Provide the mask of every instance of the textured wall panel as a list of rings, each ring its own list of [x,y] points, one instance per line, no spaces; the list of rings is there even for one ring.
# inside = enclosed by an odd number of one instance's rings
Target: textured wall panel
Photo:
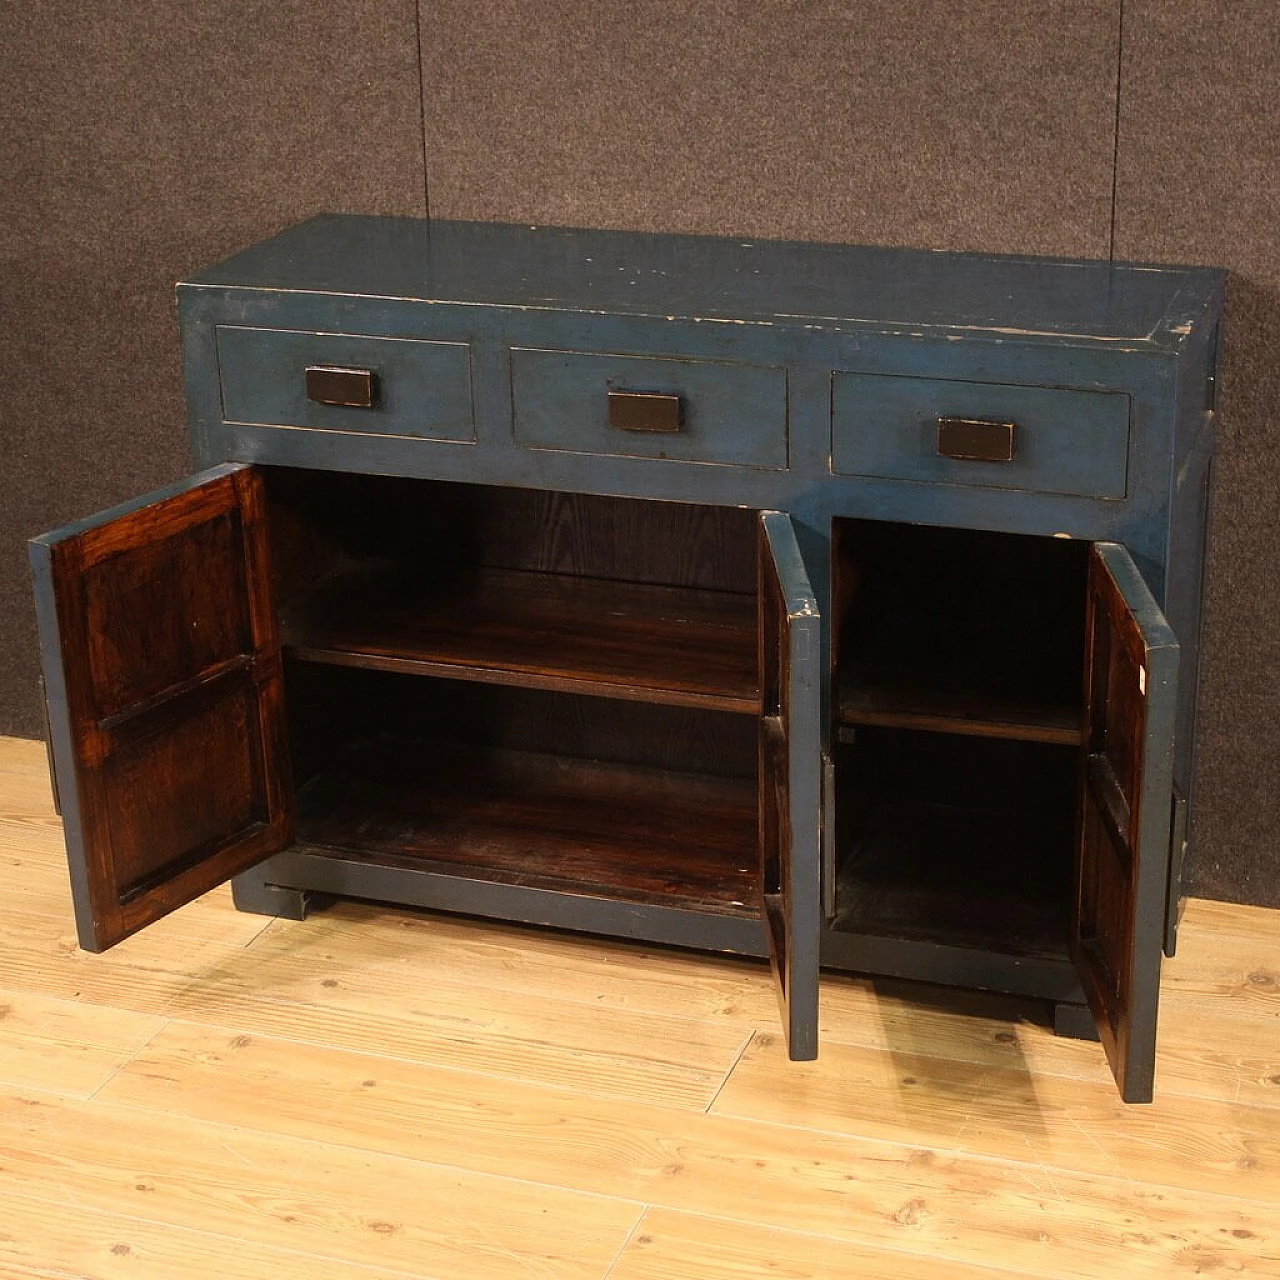
[[[1190,882],[1197,893],[1280,906],[1280,619],[1280,98],[1280,22],[1273,0],[1126,0],[1116,225],[1116,256],[1215,263],[1231,268],[1214,517],[1212,522],[1200,722],[1197,854]]]
[[[31,534],[127,497],[187,469],[173,281],[210,261],[319,209],[423,213],[425,207],[414,0],[266,4],[222,0],[179,6],[128,0],[89,5],[34,0],[5,8],[0,28],[7,70],[0,94],[0,283],[4,319],[0,327],[0,435],[5,445],[5,479],[0,514],[0,732],[37,733],[36,645],[23,542]]]
[[[421,0],[432,216],[743,233],[1105,257],[1110,221],[1118,20],[1115,0],[1066,3],[836,1],[760,4],[723,0],[680,6],[657,0],[559,2],[551,0]]]

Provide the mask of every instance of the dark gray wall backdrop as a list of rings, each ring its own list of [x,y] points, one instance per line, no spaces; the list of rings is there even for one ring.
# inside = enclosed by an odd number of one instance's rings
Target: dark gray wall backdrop
[[[0,96],[0,437],[5,448],[0,533],[0,732],[37,736],[36,648],[22,543],[28,536],[182,474],[186,459],[172,281],[317,210],[384,212],[1220,264],[1232,270],[1217,493],[1208,580],[1194,889],[1205,895],[1280,905],[1280,539],[1280,410],[1280,31],[1273,0],[794,0],[790,3],[641,0],[209,0],[197,6],[26,0],[0,17],[6,65]]]

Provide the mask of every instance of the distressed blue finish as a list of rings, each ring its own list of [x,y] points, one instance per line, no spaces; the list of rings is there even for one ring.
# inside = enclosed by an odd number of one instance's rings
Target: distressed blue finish
[[[1197,329],[1182,360],[1176,395],[1176,418],[1179,432],[1170,484],[1172,490],[1168,518],[1167,584],[1162,601],[1164,613],[1179,640],[1181,657],[1174,739],[1173,782],[1186,803],[1180,834],[1185,834],[1188,849],[1195,833],[1186,827],[1186,818],[1195,811],[1195,731],[1207,537],[1213,493],[1213,463],[1217,409],[1217,353],[1220,331],[1217,325]],[[1175,848],[1168,888],[1164,946],[1167,955],[1174,955],[1181,904],[1181,872],[1186,849]]]
[[[817,1018],[820,933],[822,766],[818,745],[822,730],[822,620],[792,524],[783,512],[763,512],[760,518],[769,559],[763,568],[776,578],[785,612],[782,622],[785,656],[780,719],[786,735],[786,780],[776,780],[786,798],[788,842],[782,861],[782,910],[775,914],[766,900],[766,931],[770,936],[770,955],[778,980],[789,1051],[793,1060],[817,1057]]]
[[[1141,746],[1141,788],[1134,811],[1138,829],[1133,851],[1134,940],[1131,969],[1127,977],[1127,1018],[1113,1051],[1122,1095],[1128,1101],[1150,1101],[1154,1073],[1160,972],[1168,884],[1173,752],[1180,658],[1178,640],[1124,547],[1103,542],[1094,548],[1128,607],[1145,645],[1145,716]]]
[[[787,382],[785,369],[688,360],[540,350],[516,349],[511,352],[511,375],[515,440],[532,448],[780,469],[787,467]],[[607,393],[620,390],[657,392],[680,395],[683,412],[681,430],[674,434],[619,430],[608,423]]]
[[[1129,548],[1159,600],[1165,595],[1170,529],[1170,478],[1185,429],[1176,393],[1182,371],[1221,305],[1222,274],[1209,270],[526,227],[333,216],[313,220],[204,273],[180,289],[194,450],[202,466],[226,459],[375,472],[779,509],[796,515],[806,556],[822,546],[826,521],[839,514],[1119,541]],[[667,458],[526,447],[512,402],[513,348],[708,362],[707,373],[724,375],[714,395],[734,404],[736,365],[786,369],[786,470],[758,463],[763,441],[748,431],[737,438],[736,467],[666,452]],[[476,442],[464,444],[359,430],[292,431],[228,422],[222,408],[211,330],[228,324],[468,344],[472,359]],[[835,374],[1118,393],[1078,397],[1079,413],[1055,424],[1055,456],[1085,452],[1104,439],[1112,452],[1082,479],[1062,481],[1071,492],[1037,492],[886,477],[832,475],[832,402]],[[1122,394],[1131,408],[1124,499],[1115,498],[1115,407]],[[1008,406],[993,392],[992,417]]]
[[[239,902],[300,913],[310,892],[346,892],[747,953],[773,952],[793,1057],[816,1053],[818,962],[986,986],[1078,1005],[1083,989],[1067,958],[1019,956],[822,930],[821,880],[840,836],[822,771],[831,751],[831,521],[840,516],[1090,540],[1145,634],[1148,686],[1126,1042],[1116,1056],[1126,1097],[1145,1097],[1153,1070],[1160,942],[1176,915],[1178,858],[1170,859],[1171,794],[1190,791],[1204,535],[1213,453],[1215,336],[1222,303],[1222,273],[1206,270],[670,236],[337,216],[314,219],[179,286],[193,450],[200,465],[260,463],[745,507],[762,511],[762,572],[777,583],[782,615],[761,653],[781,655],[761,726],[770,764],[760,783],[779,798],[778,884],[766,887],[766,929],[701,913],[606,903],[324,857],[296,846],[241,877]],[[1010,463],[940,458],[935,433],[940,415],[1017,422]],[[615,429],[607,416],[610,389],[680,395],[681,431],[656,434]],[[315,404],[305,397],[304,370],[314,364],[373,370],[381,393],[371,409]],[[44,646],[52,653],[62,643],[47,568],[48,539],[32,546]],[[63,690],[50,682],[55,759],[68,756],[59,728]],[[78,797],[63,798],[73,828]]]
[[[845,516],[1122,543],[1182,643],[1183,662],[1174,738],[1174,779],[1190,793],[1204,526],[1213,435],[1207,399],[1224,274],[1203,269],[516,226],[325,216],[295,228],[199,275],[179,290],[194,454],[201,465],[236,460],[740,506],[788,513],[820,613],[830,606],[830,521]],[[280,430],[285,411],[237,415],[225,410],[214,333],[221,326],[458,344],[470,354],[474,434],[455,441],[360,426],[358,418],[307,419],[313,430]],[[627,389],[683,391],[693,407],[688,434],[619,441],[606,423],[603,394],[612,380]],[[940,413],[1017,420],[1021,430],[1012,464],[961,462],[931,455],[933,420]],[[856,963],[848,944],[823,941],[835,963]],[[1018,990],[1019,975],[992,971],[980,980]],[[826,748],[830,725],[820,715],[814,739]],[[830,635],[818,626],[825,681]],[[1079,992],[1053,985],[1054,999],[1079,999]],[[418,399],[430,404],[441,392],[424,385]],[[309,344],[299,337],[296,358],[311,360]],[[1170,921],[1179,888],[1169,880]]]
[[[1177,349],[1180,325],[1198,317],[1218,284],[1217,273],[1200,269],[723,238],[475,223],[325,215],[296,227],[194,277],[193,283],[233,287],[252,282],[264,289],[412,299],[419,301],[743,322],[804,328],[815,321],[832,328],[871,328],[908,335],[925,328],[978,331],[1022,341],[1057,343],[1067,337],[1098,348],[1114,344]]]
[[[475,438],[469,350],[465,344],[229,326],[218,326],[216,337],[223,415],[227,421],[252,425],[294,427],[463,441]],[[379,394],[375,406],[366,409],[318,404],[307,399],[303,370],[310,364],[368,369],[377,375]]]
[[[480,881],[418,868],[372,865],[356,856],[342,857],[327,849],[321,855],[299,844],[235,880],[242,893],[296,894],[293,918],[302,918],[308,906],[302,894],[315,893],[386,901],[469,915],[590,932],[602,935],[751,956],[765,956],[765,940],[758,922],[748,917],[736,917],[617,901],[602,897],[570,895],[536,887]]]
[[[832,468],[840,474],[953,485],[1104,498],[1123,498],[1126,492],[1129,444],[1129,397],[1121,393],[877,375],[836,373],[833,387]],[[938,454],[937,419],[946,416],[1015,422],[1013,458],[1007,462],[960,460]]]

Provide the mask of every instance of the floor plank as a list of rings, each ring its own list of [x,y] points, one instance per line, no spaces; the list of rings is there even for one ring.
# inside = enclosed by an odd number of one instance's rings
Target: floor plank
[[[608,1280],[758,1280],[939,1280],[939,1262],[935,1257],[873,1249],[835,1239],[661,1209],[651,1209],[644,1215],[609,1275]],[[1035,1272],[972,1266],[947,1261],[946,1280],[1025,1280]]]
[[[385,966],[361,953],[323,961],[294,954],[294,941],[310,924],[306,922],[233,956],[205,981],[177,993],[165,1011],[190,1021],[204,1021],[301,1041],[359,1049],[376,1044],[381,1054],[523,1080],[555,1084],[598,1096],[663,1102],[702,1110],[709,1105],[746,1043],[750,1029],[645,1011],[619,1011],[592,1001],[584,991],[574,1001],[544,993],[537,999],[491,987],[482,990],[455,983],[450,965]]]
[[[1275,1206],[1181,1190],[1204,1179],[1190,1166],[1168,1186],[1090,1175],[1041,1163],[1030,1150],[1017,1162],[964,1157],[931,1148],[908,1121],[892,1141],[630,1102],[624,1103],[396,1060],[174,1022],[165,1027],[98,1095],[102,1100],[210,1123],[239,1125],[302,1139],[334,1139],[335,1124],[313,1101],[322,1096],[341,1121],[338,1139],[360,1149],[409,1156],[428,1149],[439,1163],[710,1215],[790,1228],[979,1264],[994,1259],[1041,1274],[1113,1277],[1119,1265],[1158,1256],[1160,1275],[1196,1274],[1182,1263],[1188,1248],[1241,1265],[1277,1235]]]
[[[432,1151],[426,1137],[404,1144],[409,1156],[389,1157],[332,1142],[298,1141],[241,1127],[200,1124],[136,1110],[0,1090],[0,1126],[6,1190],[31,1199],[162,1224],[177,1230],[213,1232],[260,1249],[281,1249],[430,1276],[502,1280],[551,1275],[571,1280],[594,1280],[603,1275],[640,1214],[640,1205],[593,1194],[542,1186],[427,1163]],[[330,1119],[330,1135],[341,1140],[344,1121]],[[332,1115],[330,1098],[318,1109]]]
[[[78,1205],[72,1213],[66,1205],[27,1200],[8,1189],[0,1229],[0,1280],[175,1280],[269,1280],[311,1274],[329,1280],[429,1280],[426,1272],[353,1265],[333,1258],[306,1255],[197,1230],[187,1230],[145,1220],[95,1212]]]

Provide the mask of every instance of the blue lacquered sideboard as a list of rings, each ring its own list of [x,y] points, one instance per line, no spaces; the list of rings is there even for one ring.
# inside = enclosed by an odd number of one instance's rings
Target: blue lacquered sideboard
[[[1061,1032],[1099,1036],[1127,1101],[1151,1098],[1161,951],[1173,952],[1192,781],[1197,661],[1223,275],[1207,269],[330,215],[291,229],[178,286],[196,473],[180,483],[32,542],[52,747],[81,945],[99,951],[227,878],[242,909],[296,917],[338,894],[772,959],[791,1056],[816,1055],[819,965],[1044,999]]]

